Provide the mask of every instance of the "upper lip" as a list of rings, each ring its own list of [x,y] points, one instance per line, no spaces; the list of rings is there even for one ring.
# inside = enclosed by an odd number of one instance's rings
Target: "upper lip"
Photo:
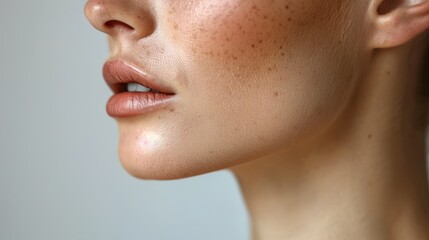
[[[114,93],[118,93],[126,91],[127,87],[126,83],[137,83],[161,93],[170,94],[174,94],[173,90],[169,87],[165,85],[161,82],[156,80],[143,70],[139,68],[128,62],[117,59],[113,59],[106,62],[103,67],[103,76],[106,82]]]

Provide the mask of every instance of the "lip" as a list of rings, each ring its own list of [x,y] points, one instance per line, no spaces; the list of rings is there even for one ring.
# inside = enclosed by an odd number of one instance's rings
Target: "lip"
[[[113,93],[115,94],[108,99],[106,106],[106,111],[111,117],[118,118],[134,117],[167,107],[175,95],[173,90],[168,86],[150,76],[146,72],[127,62],[115,59],[117,60],[108,60],[103,67],[103,76]],[[127,83],[137,83],[154,90],[149,92],[127,92],[126,87]]]

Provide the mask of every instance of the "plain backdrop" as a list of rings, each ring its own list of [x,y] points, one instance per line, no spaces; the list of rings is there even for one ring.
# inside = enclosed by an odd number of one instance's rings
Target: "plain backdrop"
[[[105,102],[111,94],[101,77],[101,67],[108,55],[106,37],[91,27],[83,15],[84,0],[0,0],[0,230],[0,240],[135,240],[249,240],[249,219],[236,182],[231,173],[223,171],[183,180],[162,182],[138,180],[128,175],[122,168],[117,158],[117,131],[115,122],[105,114]]]
[[[106,37],[90,26],[83,14],[84,0],[0,0],[0,240],[194,240],[246,240],[250,239],[249,220],[237,183],[230,172],[223,171],[182,180],[170,181],[142,181],[129,176],[122,168],[117,157],[117,135],[115,122],[105,114],[105,105],[110,93],[101,76],[101,67],[108,55]]]

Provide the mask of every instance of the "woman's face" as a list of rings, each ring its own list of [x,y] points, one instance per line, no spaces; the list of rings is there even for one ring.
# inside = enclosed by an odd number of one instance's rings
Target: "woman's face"
[[[331,125],[342,110],[352,93],[361,68],[360,64],[366,56],[364,17],[366,5],[365,1],[329,0],[189,0],[174,1],[140,0],[89,0],[85,9],[86,15],[94,26],[108,34],[112,58],[129,62],[172,90],[174,95],[168,103],[141,114],[117,118],[120,134],[119,152],[122,164],[134,176],[147,179],[171,179],[192,176],[233,166],[277,151],[288,150],[309,141]]]

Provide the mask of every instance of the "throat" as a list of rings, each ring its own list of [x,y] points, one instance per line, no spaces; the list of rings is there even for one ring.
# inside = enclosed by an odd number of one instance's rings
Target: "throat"
[[[418,150],[411,154],[404,149],[396,150],[404,154],[396,152],[383,153],[382,149],[369,145],[358,153],[358,149],[341,150],[341,145],[324,146],[325,151],[316,152],[302,151],[272,156],[255,160],[231,169],[238,180],[251,217],[253,240],[299,239],[338,240],[345,239],[429,239],[429,200],[425,166],[424,141],[412,143],[414,151],[418,145]],[[377,142],[377,136],[371,136],[372,140]],[[415,164],[404,164],[413,160]],[[407,237],[402,236],[405,232],[409,233]]]

